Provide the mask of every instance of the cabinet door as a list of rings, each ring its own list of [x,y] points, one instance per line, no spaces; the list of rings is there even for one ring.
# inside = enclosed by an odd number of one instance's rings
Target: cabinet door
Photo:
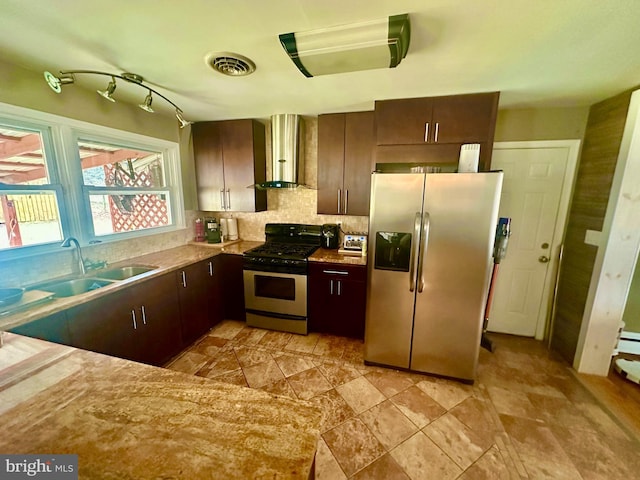
[[[62,311],[34,321],[12,328],[11,332],[60,344],[71,345],[71,341],[68,326],[66,312]]]
[[[317,214],[342,214],[343,196],[343,173],[345,154],[345,114],[328,114],[318,116],[318,175]]]
[[[309,331],[317,331],[335,335],[359,338],[363,338],[364,334],[366,299],[366,267],[358,266],[323,263],[311,263],[309,270]]]
[[[223,211],[222,197],[225,189],[224,180],[223,155],[220,122],[199,122],[192,125],[194,154],[197,186],[199,210],[208,211]]]
[[[433,143],[475,143],[488,141],[492,142],[498,103],[498,93],[490,93],[488,94],[479,94],[461,95],[433,98]]]
[[[345,114],[344,153],[344,186],[343,213],[349,215],[359,215],[364,216],[369,215],[369,203],[372,166],[372,152],[374,144],[374,112],[355,112]]]
[[[251,212],[266,210],[266,192],[252,187],[257,183],[264,180],[264,172],[266,168],[266,160],[264,126],[257,121],[246,119],[221,122],[221,132],[224,169],[226,204],[226,210],[234,211]]]
[[[204,299],[207,311],[209,315],[209,324],[211,327],[221,322],[224,314],[221,302],[220,283],[220,277],[222,268],[220,259],[219,257],[215,257],[208,260],[203,263],[206,272],[206,282],[204,292],[205,297]]]
[[[182,349],[180,311],[177,289],[174,274],[167,274],[147,281],[137,286],[132,286],[130,292],[131,296],[136,302],[135,308],[138,319],[136,333],[133,338],[138,350],[136,360],[154,365],[161,365],[176,354]]]
[[[432,119],[432,98],[422,98],[376,101],[375,106],[376,145],[388,145],[421,144],[426,143],[433,130]]]
[[[224,319],[228,319],[246,321],[244,293],[243,264],[243,259],[241,255],[223,254],[218,256],[221,266],[221,291],[224,315]]]
[[[198,263],[190,265],[177,272],[177,279],[183,342],[183,345],[188,346],[206,332],[210,327],[209,316],[206,301],[206,285],[208,281],[204,262],[198,262]]]
[[[137,332],[139,317],[132,305],[127,291],[119,291],[67,310],[68,327],[72,346],[121,358],[134,359],[138,354],[134,336]]]

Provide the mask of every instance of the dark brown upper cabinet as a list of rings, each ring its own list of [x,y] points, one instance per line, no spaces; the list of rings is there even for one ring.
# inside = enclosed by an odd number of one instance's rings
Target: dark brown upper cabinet
[[[485,170],[489,168],[498,108],[499,92],[448,96],[375,101],[376,162],[424,163],[457,163],[461,144],[472,143],[481,144],[480,170]]]
[[[231,211],[254,212],[267,210],[266,191],[254,188],[255,184],[265,182],[266,175],[265,126],[252,118],[239,120],[199,122],[192,126],[199,209],[205,211]]]
[[[372,155],[374,143],[374,112],[354,112],[320,115],[318,121],[318,194],[317,214],[369,215],[370,178],[372,167]]]

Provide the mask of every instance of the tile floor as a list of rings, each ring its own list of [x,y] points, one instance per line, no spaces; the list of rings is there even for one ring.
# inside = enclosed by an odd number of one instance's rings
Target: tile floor
[[[302,336],[247,327],[243,322],[224,321],[167,366],[171,369],[321,404],[325,414],[316,459],[316,479],[437,479],[623,479],[640,478],[640,442],[616,421],[577,380],[566,364],[556,359],[536,340],[494,334],[494,354],[481,349],[478,379],[473,386],[429,376],[363,365],[363,341],[319,334]]]

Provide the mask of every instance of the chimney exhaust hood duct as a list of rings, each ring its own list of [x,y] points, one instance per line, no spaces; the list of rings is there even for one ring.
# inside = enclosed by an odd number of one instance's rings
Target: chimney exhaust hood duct
[[[279,114],[271,116],[272,179],[256,186],[260,188],[295,188],[304,182],[304,154],[303,150],[304,138],[304,126],[302,118],[298,115],[292,114]]]

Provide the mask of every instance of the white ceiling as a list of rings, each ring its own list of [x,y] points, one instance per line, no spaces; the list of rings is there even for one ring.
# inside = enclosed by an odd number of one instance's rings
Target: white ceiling
[[[190,121],[254,117],[264,119],[277,112],[310,115],[330,112],[371,110],[375,99],[429,96],[501,90],[500,108],[587,106],[640,84],[640,0],[629,0],[281,0],[0,0],[0,54],[5,61],[38,71],[46,70],[93,69],[115,73],[134,72],[144,76],[150,85],[178,104]],[[375,19],[405,13],[410,15],[412,35],[408,54],[399,67],[306,78],[296,69],[279,43],[278,34]],[[203,58],[212,51],[230,51],[252,58],[258,70],[248,77],[226,77],[209,68]],[[120,85],[114,97],[139,104],[146,93],[134,85]],[[89,88],[106,87],[107,77],[76,76],[76,84]],[[153,107],[160,109],[163,102],[157,98]]]

